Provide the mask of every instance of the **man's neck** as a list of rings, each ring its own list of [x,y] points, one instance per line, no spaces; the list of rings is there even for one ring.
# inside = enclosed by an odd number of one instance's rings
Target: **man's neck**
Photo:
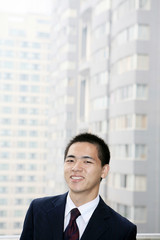
[[[95,199],[98,195],[98,193],[90,195],[83,194],[83,195],[79,193],[77,193],[69,192],[70,197],[73,202],[77,208],[78,207],[81,206]]]

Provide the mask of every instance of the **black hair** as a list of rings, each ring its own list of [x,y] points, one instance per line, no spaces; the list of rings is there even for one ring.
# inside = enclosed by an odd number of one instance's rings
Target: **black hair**
[[[110,160],[110,152],[108,146],[103,139],[98,136],[94,134],[88,133],[82,133],[77,135],[72,139],[71,140],[66,147],[64,154],[64,159],[66,158],[68,151],[71,145],[78,142],[87,142],[93,144],[97,147],[98,151],[98,156],[101,161],[101,165],[104,166],[105,164],[109,164]]]

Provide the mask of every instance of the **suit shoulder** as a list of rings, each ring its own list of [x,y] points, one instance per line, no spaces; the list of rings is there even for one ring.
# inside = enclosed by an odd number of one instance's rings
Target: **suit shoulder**
[[[130,221],[125,217],[120,214],[113,209],[107,205],[106,205],[108,208],[110,212],[111,216],[114,220],[115,223],[118,223],[116,224],[124,227],[126,226],[127,227],[132,227],[130,228],[135,227],[136,227],[136,225]]]
[[[53,203],[54,204],[57,202],[62,201],[60,200],[64,201],[66,197],[66,194],[61,194],[63,195],[50,196],[39,198],[32,200],[31,204],[30,205],[31,208],[32,206],[35,211],[49,209],[53,207]]]
[[[104,203],[102,199],[102,204],[105,209],[105,210],[107,214],[107,216],[110,216],[111,220],[115,222],[113,223],[123,227],[136,227],[136,225],[120,214],[113,209],[105,203]]]

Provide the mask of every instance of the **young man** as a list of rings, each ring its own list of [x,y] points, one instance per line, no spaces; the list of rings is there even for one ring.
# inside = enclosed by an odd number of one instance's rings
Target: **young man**
[[[64,158],[64,176],[69,188],[69,192],[59,196],[49,197],[33,200],[30,206],[25,219],[24,226],[20,239],[21,240],[90,240],[135,240],[136,238],[137,229],[135,225],[109,207],[102,199],[99,195],[99,189],[101,180],[107,176],[109,169],[110,153],[107,144],[102,139],[95,135],[88,133],[83,133],[74,137],[70,142],[66,148]]]

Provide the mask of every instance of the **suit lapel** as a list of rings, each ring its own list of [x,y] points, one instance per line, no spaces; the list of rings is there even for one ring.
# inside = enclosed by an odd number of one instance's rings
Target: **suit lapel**
[[[64,217],[65,208],[67,193],[65,194],[53,199],[51,203],[50,207],[48,207],[46,216],[48,222],[48,226],[46,226],[46,228],[49,234],[50,238],[48,238],[48,240],[52,240],[63,239]],[[105,236],[109,235],[108,236],[108,239],[110,239],[110,215],[108,211],[107,210],[106,205],[100,197],[100,201],[91,218],[81,238],[81,240],[89,240],[87,239],[97,240],[103,233],[107,232]]]
[[[105,233],[109,236],[110,236],[110,232],[109,223],[110,215],[108,211],[106,209],[106,205],[100,197],[100,201],[91,218],[81,238],[81,240],[86,240],[90,239],[95,240],[99,239],[99,238],[103,233],[107,231],[109,233]],[[110,239],[109,237],[108,239]]]
[[[51,235],[53,236],[52,240],[63,239],[63,235],[64,219],[64,215],[66,199],[67,194],[64,194],[57,198],[52,201],[52,208],[47,210],[47,217],[49,226],[49,230],[52,234]]]

